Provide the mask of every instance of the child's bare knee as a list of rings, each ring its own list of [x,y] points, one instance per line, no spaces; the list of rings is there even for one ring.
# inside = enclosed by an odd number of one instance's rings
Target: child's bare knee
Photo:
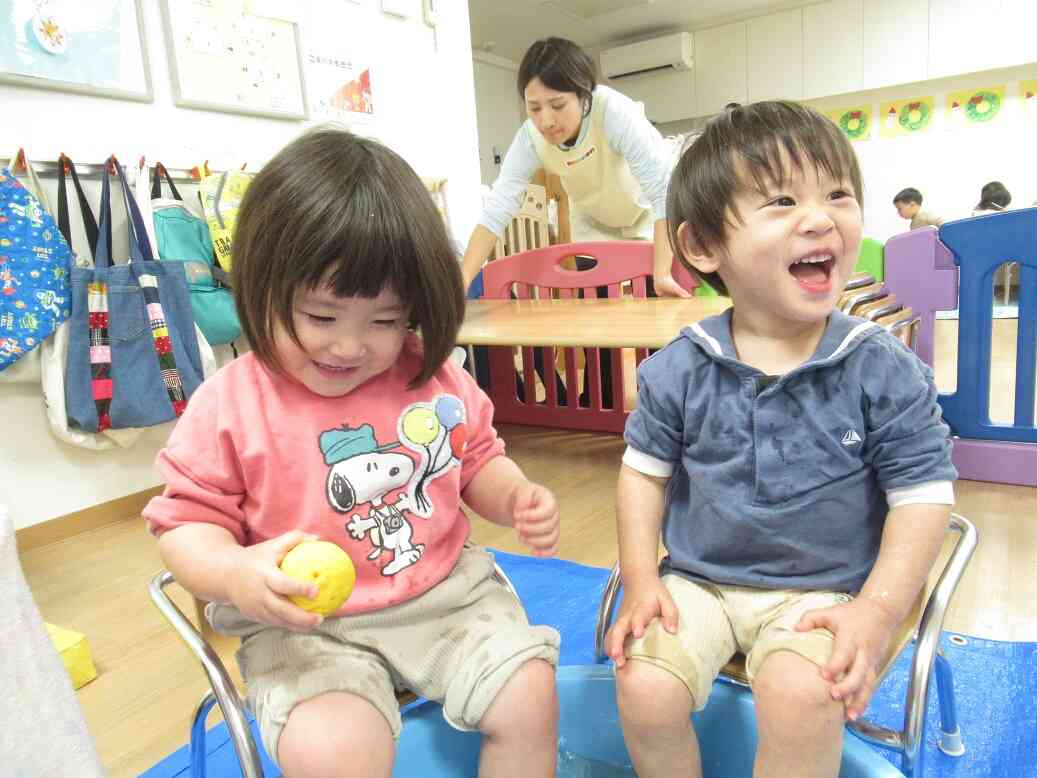
[[[683,724],[695,706],[695,700],[684,682],[671,672],[649,662],[633,660],[626,663],[616,674],[617,700],[624,723],[629,722],[639,727],[657,728],[670,726],[677,722]]]
[[[830,717],[835,712],[841,713],[842,704],[831,697],[829,684],[820,675],[819,668],[812,662],[792,652],[778,651],[766,658],[752,683],[753,693],[759,707],[784,710],[790,715],[782,718],[794,719],[799,716]]]
[[[298,776],[317,777],[339,775],[343,764],[356,765],[359,774],[367,776],[390,776],[395,750],[394,738],[388,723],[369,702],[353,695],[341,693],[328,693],[299,704],[292,711],[277,742],[278,763],[287,778]]]
[[[551,663],[538,659],[533,659],[521,666],[502,688],[481,721],[479,728],[485,736],[493,738],[512,735],[526,737],[555,737],[558,721],[558,704],[555,671]]]

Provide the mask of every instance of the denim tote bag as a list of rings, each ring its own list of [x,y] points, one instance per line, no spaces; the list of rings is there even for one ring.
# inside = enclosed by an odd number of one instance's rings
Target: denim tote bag
[[[146,427],[170,421],[182,414],[188,400],[203,380],[201,357],[196,339],[183,263],[155,261],[139,209],[129,192],[124,172],[113,155],[108,161],[109,173],[103,175],[99,234],[94,268],[72,268],[72,308],[66,369],[66,408],[69,424],[94,433],[109,428]],[[129,240],[129,262],[117,265],[112,262],[112,223],[109,180],[111,167],[119,177],[126,209]]]

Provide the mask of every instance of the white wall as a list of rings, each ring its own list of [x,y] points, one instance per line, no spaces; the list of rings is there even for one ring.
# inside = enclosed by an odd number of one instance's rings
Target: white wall
[[[902,188],[915,187],[924,194],[924,208],[948,219],[967,217],[978,200],[982,185],[992,180],[1000,180],[1012,194],[1012,208],[1030,206],[1037,198],[1037,155],[1032,152],[1037,131],[1037,110],[1024,108],[1018,96],[1018,81],[1037,79],[1036,64],[804,101],[822,111],[870,104],[876,122],[881,102],[933,95],[936,109],[931,129],[916,136],[882,139],[876,123],[868,140],[853,144],[861,164],[865,193],[864,219],[865,235],[883,241],[907,229],[907,223],[898,217],[891,200]],[[1006,85],[1006,102],[1002,114],[989,124],[952,129],[945,123],[944,110],[947,93],[996,85]],[[658,125],[664,135],[700,130],[708,118],[701,118]]]
[[[516,90],[517,63],[500,57],[489,56],[476,52],[473,63],[479,144],[479,156],[482,184],[492,185],[500,171],[500,163],[493,158],[495,149],[501,161],[511,143],[518,128],[526,118]]]
[[[898,217],[891,200],[903,187],[915,187],[924,194],[924,208],[947,219],[968,217],[978,200],[981,187],[991,180],[1001,180],[1012,195],[1012,208],[1030,206],[1037,198],[1037,154],[1033,153],[1037,127],[1037,110],[1025,108],[1018,96],[1018,81],[1037,78],[1037,64],[938,80],[807,102],[821,110],[871,103],[876,118],[880,102],[914,97],[935,96],[936,111],[931,129],[918,135],[887,139],[880,137],[876,124],[869,140],[853,144],[861,165],[865,189],[864,234],[882,241],[907,229],[907,223]],[[945,113],[946,95],[951,92],[1007,84],[1004,112],[988,125],[949,128]]]
[[[354,129],[377,137],[403,155],[422,176],[449,177],[447,192],[453,232],[463,243],[478,219],[480,199],[475,100],[467,3],[439,2],[438,46],[421,17],[421,1],[413,0],[413,18],[403,19],[383,14],[375,2],[356,4],[342,0],[310,0],[292,5],[299,9],[303,49],[317,45],[371,63],[375,119]],[[247,161],[253,170],[306,127],[305,123],[176,108],[173,104],[158,0],[143,0],[155,100],[149,104],[0,85],[4,120],[0,128],[0,159],[22,144],[31,159],[55,159],[63,150],[79,163],[99,162],[113,152],[126,162],[145,154],[172,167],[189,167],[206,158],[214,170]],[[0,415],[5,423],[0,453],[0,501],[8,505],[15,528],[28,526],[157,485],[159,480],[152,463],[169,430],[157,427],[129,450],[94,453],[61,444],[49,433],[39,391],[32,387],[0,385]],[[87,185],[95,193],[98,181]],[[53,179],[44,182],[54,190]]]

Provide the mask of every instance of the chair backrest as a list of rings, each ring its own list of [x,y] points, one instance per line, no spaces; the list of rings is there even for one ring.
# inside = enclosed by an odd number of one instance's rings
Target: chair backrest
[[[448,234],[452,235],[446,192],[446,188],[448,179],[444,178],[440,178],[422,177],[422,181],[426,189],[429,193],[442,217],[447,230]]]
[[[496,421],[576,429],[621,432],[627,415],[624,407],[624,350],[610,349],[603,355],[596,347],[559,349],[559,378],[555,376],[556,348],[521,347],[519,365],[512,347],[492,347],[490,351],[490,395],[494,402]],[[483,269],[484,297],[502,299],[513,296],[522,299],[647,297],[647,280],[652,277],[654,250],[652,243],[640,241],[608,241],[563,244],[536,249],[490,262]],[[586,404],[582,406],[578,400],[580,382],[579,367],[585,352]],[[587,270],[569,270],[562,263],[574,255]],[[535,390],[537,369],[544,384],[544,400],[538,403]],[[611,380],[603,395],[601,362],[604,355],[607,365],[605,373]],[[635,349],[634,365],[647,356],[647,349]],[[516,369],[521,371],[523,390],[520,400]],[[684,282],[690,282],[690,276],[685,272]]]
[[[508,223],[503,234],[497,239],[494,249],[493,260],[549,245],[551,242],[550,237],[548,211],[548,200],[545,187],[531,183],[527,188],[519,213]]]

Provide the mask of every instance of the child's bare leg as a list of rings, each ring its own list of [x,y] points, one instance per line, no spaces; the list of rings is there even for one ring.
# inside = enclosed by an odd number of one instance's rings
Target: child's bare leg
[[[341,692],[329,692],[299,704],[291,712],[278,742],[278,762],[287,778],[338,778],[348,764],[348,774],[367,778],[390,778],[395,750],[394,738],[388,722],[369,702],[355,695]]]
[[[694,702],[686,686],[673,674],[650,663],[633,659],[628,661],[616,672],[617,700],[626,744],[639,778],[702,777],[699,746],[690,718]]]
[[[508,681],[494,699],[480,723],[483,739],[479,765],[479,778],[552,778],[555,774],[558,732],[558,703],[554,667],[542,660],[531,660],[522,666]]]
[[[753,778],[834,778],[838,773],[841,759],[844,722],[844,708],[842,703],[831,698],[827,683],[821,678],[817,665],[795,653],[783,650],[767,655],[753,683],[759,739]]]

